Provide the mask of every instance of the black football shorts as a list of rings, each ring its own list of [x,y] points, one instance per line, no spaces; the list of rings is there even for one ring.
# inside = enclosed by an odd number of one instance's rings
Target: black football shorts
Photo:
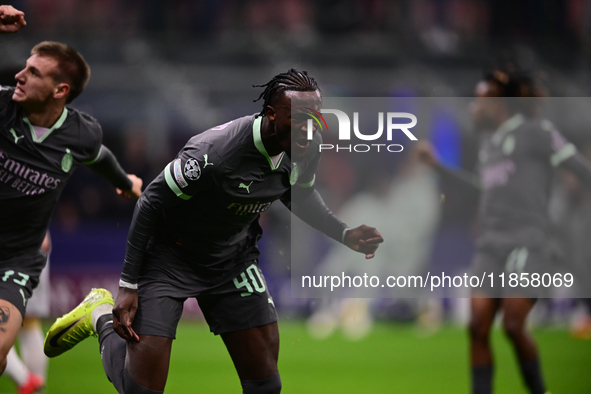
[[[236,274],[219,284],[210,288],[190,291],[187,286],[187,277],[179,278],[179,284],[175,284],[170,272],[165,274],[162,270],[152,270],[142,273],[138,286],[139,305],[133,324],[134,331],[139,335],[148,335],[169,337],[174,339],[176,335],[176,329],[181,316],[185,300],[192,297],[196,298],[211,331],[217,335],[265,325],[277,321],[277,314],[274,304],[263,275],[256,261],[241,265]],[[201,287],[196,284],[195,288]]]
[[[0,299],[8,301],[16,307],[24,318],[25,313],[28,300],[32,295],[33,289],[37,286],[41,272],[46,262],[46,254],[40,249],[31,250],[17,256],[12,257],[8,259],[0,260]]]
[[[493,298],[539,298],[547,296],[549,289],[548,285],[552,274],[551,255],[548,248],[534,248],[520,247],[494,248],[489,247],[478,249],[473,259],[471,275],[485,278],[480,288],[473,288],[473,296],[480,294]]]

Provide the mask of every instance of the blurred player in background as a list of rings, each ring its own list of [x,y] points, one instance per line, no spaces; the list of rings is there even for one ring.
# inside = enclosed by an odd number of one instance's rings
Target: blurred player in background
[[[39,284],[28,302],[28,306],[21,330],[18,335],[19,346],[22,359],[18,354],[14,345],[7,355],[7,365],[5,371],[6,375],[16,383],[19,394],[35,393],[42,389],[45,385],[48,360],[43,351],[43,341],[44,335],[41,324],[41,319],[48,318],[50,313],[49,256],[51,252],[51,238],[47,232],[42,244],[42,249],[47,257],[47,262],[41,274]],[[17,84],[14,76],[22,69],[19,67],[9,67],[0,71],[0,85],[13,87]]]
[[[472,115],[476,126],[482,133],[479,157],[479,178],[441,167],[431,144],[421,142],[417,147],[417,152],[424,161],[436,168],[446,181],[472,185],[480,191],[479,220],[480,232],[473,264],[473,275],[494,274],[496,279],[500,273],[538,273],[551,272],[550,266],[548,201],[554,167],[560,166],[576,174],[585,185],[591,186],[591,164],[547,121],[537,117],[541,97],[545,95],[545,91],[535,79],[526,73],[498,69],[486,75],[476,86],[476,97],[471,106]],[[503,327],[515,350],[524,381],[531,394],[542,394],[546,392],[537,346],[526,328],[526,318],[540,295],[539,288],[501,287],[499,283],[493,287],[473,290],[471,299],[470,344],[472,375],[472,392],[476,394],[488,394],[492,392],[493,360],[490,338],[491,327],[498,312],[503,312]]]
[[[42,245],[42,250],[46,255],[47,261],[39,279],[39,283],[28,302],[28,306],[22,326],[18,334],[20,358],[14,345],[7,355],[7,365],[5,371],[6,375],[14,381],[18,389],[18,394],[32,394],[40,392],[45,385],[47,373],[48,360],[43,351],[43,344],[44,334],[42,328],[42,319],[48,318],[50,314],[50,284],[49,277],[51,246],[51,236],[47,232]]]
[[[222,337],[236,368],[244,393],[280,393],[281,383],[278,368],[279,337],[276,311],[258,263],[258,241],[262,234],[258,216],[278,199],[307,223],[354,250],[372,258],[382,238],[377,230],[364,225],[350,229],[329,210],[314,187],[315,173],[320,158],[319,145],[322,137],[317,132],[312,142],[306,138],[308,116],[304,107],[320,110],[321,96],[317,84],[307,73],[291,69],[263,85],[263,110],[258,114],[246,116],[208,130],[191,138],[179,154],[147,188],[137,204],[129,234],[126,255],[116,304],[106,290],[96,289],[74,310],[58,320],[50,329],[45,341],[45,351],[48,356],[56,356],[71,348],[86,336],[98,334],[103,365],[109,379],[120,393],[162,393],[165,387],[172,344],[185,299],[195,297],[213,333]],[[293,98],[300,100],[292,110]]]
[[[112,153],[102,145],[102,130],[97,121],[88,115],[66,106],[82,92],[90,76],[90,69],[80,54],[65,44],[53,42],[43,42],[34,47],[24,69],[16,74],[16,87],[0,86],[0,207],[0,274],[3,279],[0,283],[0,372],[5,370],[8,354],[22,325],[28,301],[37,285],[47,257],[41,248],[51,216],[61,193],[70,176],[79,165],[85,164],[108,180],[126,197],[140,197],[142,183],[140,179],[123,171]],[[0,6],[0,34],[15,33],[26,25],[23,13],[10,6]]]

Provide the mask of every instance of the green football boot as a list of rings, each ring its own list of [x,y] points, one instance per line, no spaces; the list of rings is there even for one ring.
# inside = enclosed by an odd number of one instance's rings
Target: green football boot
[[[114,305],[114,301],[110,292],[105,289],[92,289],[83,301],[74,309],[56,320],[49,330],[45,338],[44,345],[44,352],[47,357],[55,357],[69,350],[83,340],[90,336],[98,336],[92,325],[92,312],[98,306],[104,304],[109,304]]]

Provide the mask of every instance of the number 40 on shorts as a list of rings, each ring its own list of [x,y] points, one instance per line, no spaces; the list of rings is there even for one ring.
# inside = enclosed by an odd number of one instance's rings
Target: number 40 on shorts
[[[257,266],[253,263],[243,272],[237,277],[233,279],[233,283],[234,283],[237,289],[246,288],[247,291],[241,293],[241,297],[251,296],[254,290],[260,293],[265,292],[266,288],[265,284],[261,276]]]

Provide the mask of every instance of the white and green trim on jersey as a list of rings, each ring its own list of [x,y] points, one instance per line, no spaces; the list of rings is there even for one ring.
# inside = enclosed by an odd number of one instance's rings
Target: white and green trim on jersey
[[[277,170],[280,166],[283,159],[285,155],[285,152],[281,152],[281,154],[273,157],[270,156],[265,148],[262,140],[261,129],[262,117],[258,116],[260,117],[256,117],[253,123],[253,137],[254,143],[257,149],[267,160],[270,166],[273,171]],[[297,166],[297,163],[293,163],[292,168],[292,173],[290,177],[290,182],[292,185],[296,183],[298,179],[299,175],[299,170]],[[311,181],[303,184],[298,184],[298,186],[306,188],[312,187],[315,182],[315,173]]]
[[[261,133],[261,129],[262,117],[258,116],[260,117],[256,117],[253,123],[253,138],[255,146],[260,153],[268,160],[270,166],[273,171],[279,169],[281,162],[285,155],[285,152],[283,152],[279,155],[272,158],[268,153],[263,143]]]
[[[308,188],[312,187],[315,183],[315,179],[316,177],[314,173],[312,180],[310,182],[306,183],[299,184],[297,185],[303,188]]]
[[[188,200],[193,197],[191,196],[186,194],[182,192],[178,185],[176,183],[172,175],[171,174],[171,167],[172,163],[169,163],[164,170],[165,179],[167,184],[176,196],[184,200]]]
[[[572,157],[576,154],[577,150],[575,146],[571,143],[568,143],[559,150],[552,155],[550,159],[551,164],[554,168],[558,166],[566,160]]]
[[[503,141],[506,134],[516,129],[520,126],[525,122],[525,117],[521,114],[516,114],[502,123],[499,127],[495,132],[492,138],[492,143],[499,147]]]
[[[574,156],[577,152],[575,145],[569,142],[563,146],[550,157],[550,162],[553,167],[557,167],[566,160]],[[547,120],[543,120],[541,123],[542,129],[546,131],[551,132],[555,130],[555,128],[551,122]]]
[[[521,114],[516,114],[501,125],[492,137],[492,142],[498,146],[503,143],[504,152],[513,151],[506,146],[510,141],[514,146],[514,140],[504,138],[507,134],[515,130],[525,122],[525,117]],[[567,143],[550,157],[550,162],[553,167],[557,167],[566,160],[574,156],[577,152],[576,146],[571,143]],[[555,129],[551,122],[547,120],[543,120],[541,123],[542,129],[546,131],[551,131]]]
[[[34,142],[39,143],[43,142],[54,130],[62,126],[65,121],[67,117],[68,112],[66,108],[64,107],[62,112],[60,116],[56,122],[42,137],[38,139],[32,124],[31,124],[29,120],[25,115],[23,118],[24,123],[28,125],[30,131]]]
[[[94,158],[88,161],[82,163],[85,165],[91,165],[95,163],[99,158],[100,157],[102,152],[103,146],[101,145],[97,154]]]

